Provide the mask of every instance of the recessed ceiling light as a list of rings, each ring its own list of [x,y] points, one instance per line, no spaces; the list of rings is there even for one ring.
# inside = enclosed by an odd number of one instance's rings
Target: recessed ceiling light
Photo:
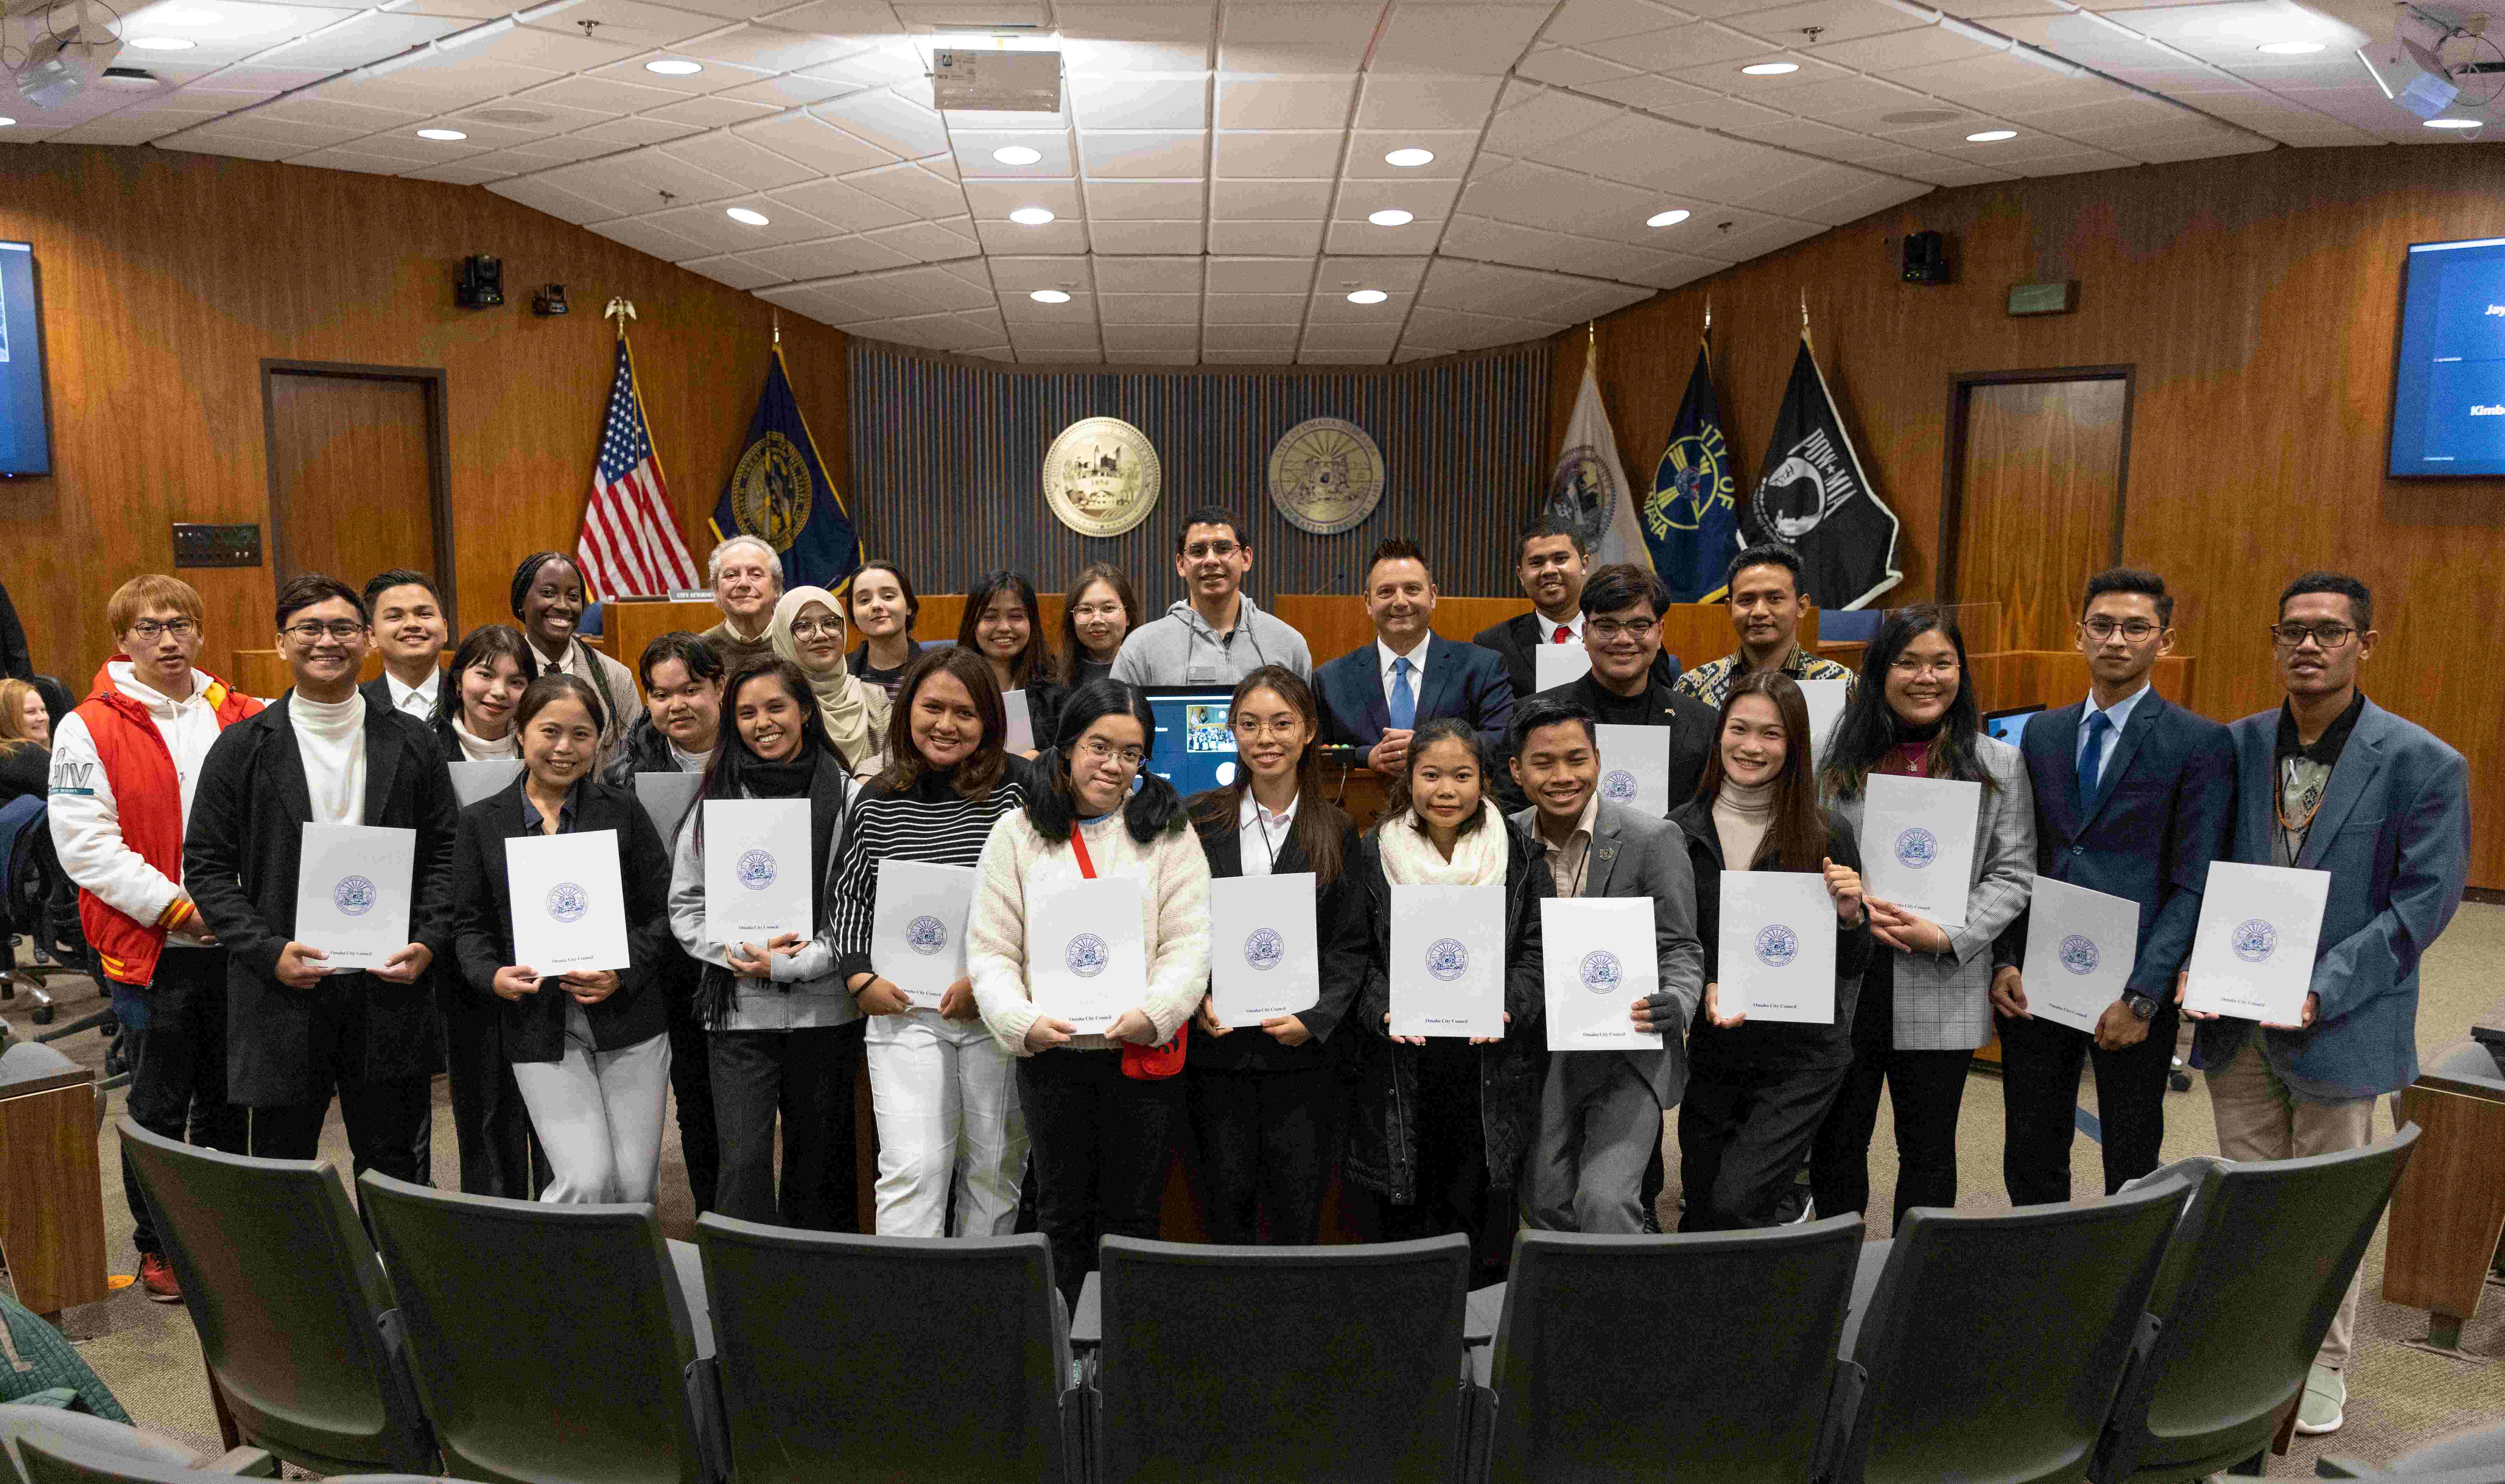
[[[769,219],[761,213],[746,207],[732,207],[726,209],[725,214],[732,220],[751,227],[762,227],[769,224]]]
[[[1395,150],[1384,156],[1386,162],[1396,167],[1418,167],[1431,162],[1435,157],[1429,150],[1412,147]]]
[[[2481,127],[2485,121],[2469,118],[2449,117],[2423,120],[2423,127],[2452,130],[2472,129]]]
[[[1674,209],[1655,214],[1647,219],[1646,226],[1654,228],[1659,228],[1676,225],[1688,219],[1692,213],[1685,209]]]
[[[1040,152],[1032,148],[1021,146],[1006,146],[993,152],[993,159],[998,162],[1014,165],[1024,165],[1038,163],[1041,158]]]
[[[2264,53],[2292,55],[2316,53],[2327,50],[2324,43],[2311,41],[2278,41],[2259,45],[2258,50]]]
[[[645,70],[651,73],[667,76],[685,76],[696,74],[703,70],[702,64],[691,60],[673,58],[663,58],[645,63]]]
[[[446,128],[424,128],[417,130],[418,137],[432,141],[450,142],[465,140],[468,136],[464,131]]]
[[[1360,289],[1346,295],[1349,301],[1359,304],[1372,304],[1384,302],[1389,297],[1386,292],[1378,289]]]
[[[1788,74],[1800,70],[1797,63],[1779,61],[1757,63],[1745,66],[1739,70],[1745,75],[1753,76],[1772,76]]]
[[[1017,208],[1009,213],[1010,220],[1016,224],[1030,226],[1040,226],[1055,221],[1055,214],[1048,209],[1038,206]]]
[[[1036,301],[1050,304],[1057,304],[1069,302],[1072,297],[1069,293],[1055,289],[1040,289],[1031,292],[1030,298]]]
[[[136,50],[171,52],[194,49],[197,44],[191,39],[176,37],[152,36],[131,39],[127,44]]]
[[[1415,220],[1413,212],[1397,209],[1386,209],[1372,212],[1368,219],[1371,224],[1383,227],[1396,227],[1410,224]]]
[[[1967,142],[1983,143],[2002,141],[2016,137],[2017,131],[2012,129],[1989,129],[1965,135]]]
[[[17,122],[14,118],[0,117],[0,127],[14,126]]]

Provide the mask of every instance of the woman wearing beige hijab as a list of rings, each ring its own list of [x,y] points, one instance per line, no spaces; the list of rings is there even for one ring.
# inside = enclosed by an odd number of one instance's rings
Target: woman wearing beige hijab
[[[885,765],[890,701],[880,687],[864,685],[844,664],[850,634],[840,602],[821,586],[800,585],[787,590],[775,606],[767,633],[776,654],[797,665],[807,677],[834,747],[856,777],[867,777]]]

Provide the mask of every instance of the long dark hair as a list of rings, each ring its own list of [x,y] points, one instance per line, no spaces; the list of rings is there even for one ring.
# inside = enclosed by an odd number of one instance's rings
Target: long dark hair
[[[1076,821],[1076,796],[1070,777],[1070,759],[1087,728],[1106,716],[1129,716],[1141,725],[1146,753],[1152,754],[1156,736],[1154,714],[1145,693],[1136,687],[1108,679],[1089,682],[1074,689],[1062,704],[1054,745],[1035,760],[1042,779],[1026,799],[1027,820],[1051,846],[1066,840]],[[1135,841],[1145,844],[1163,832],[1182,828],[1184,818],[1182,798],[1170,783],[1147,770],[1145,756],[1137,788],[1120,809],[1127,830]]]
[[[606,726],[606,715],[600,697],[586,682],[571,674],[553,671],[532,681],[516,705],[513,726],[518,745],[519,733],[538,713],[556,700],[570,695],[582,704],[596,735]]]
[[[1005,570],[984,574],[968,593],[956,643],[989,664],[989,657],[977,643],[977,629],[981,617],[993,600],[1004,591],[1012,592],[1022,605],[1030,621],[1030,638],[1023,652],[1009,664],[1011,689],[1026,689],[1049,674],[1050,650],[1041,622],[1039,602],[1033,583],[1021,574]]]
[[[1951,611],[1938,605],[1918,605],[1892,612],[1887,617],[1864,655],[1859,682],[1829,741],[1822,775],[1823,786],[1837,796],[1858,796],[1869,774],[1897,744],[1920,739],[1907,732],[1887,700],[1886,687],[1891,666],[1915,637],[1939,631],[1955,648],[1958,665],[1958,689],[1928,745],[1925,771],[1927,776],[1980,782],[1988,793],[1998,787],[1981,761],[1976,743],[1981,716],[1973,696],[1965,641]]]
[[[1394,820],[1405,815],[1420,834],[1429,832],[1423,817],[1416,815],[1413,792],[1416,761],[1432,743],[1458,741],[1468,750],[1480,775],[1481,808],[1457,828],[1457,838],[1479,829],[1489,813],[1493,786],[1489,756],[1480,736],[1465,718],[1440,717],[1421,724],[1413,733],[1408,753],[1409,766],[1397,782],[1378,829],[1387,827]]]
[[[1264,664],[1248,674],[1236,687],[1229,705],[1229,724],[1233,727],[1248,697],[1256,690],[1268,690],[1285,700],[1302,717],[1309,733],[1296,764],[1297,804],[1290,836],[1301,845],[1319,886],[1328,888],[1341,869],[1341,846],[1348,816],[1324,796],[1319,751],[1321,727],[1318,706],[1309,685],[1284,666]],[[1192,803],[1193,823],[1207,836],[1236,830],[1243,801],[1251,787],[1250,768],[1242,763],[1243,746],[1238,742],[1239,766],[1234,780],[1199,795]]]
[[[459,646],[443,683],[439,684],[434,721],[441,725],[459,719],[466,727],[466,716],[462,711],[460,678],[472,669],[484,665],[491,668],[494,657],[501,655],[514,659],[527,687],[539,680],[539,665],[535,654],[520,629],[509,624],[487,624],[473,630]]]
[[[1828,850],[1828,834],[1812,760],[1811,724],[1805,699],[1796,682],[1778,671],[1755,671],[1735,678],[1723,703],[1695,797],[1708,803],[1716,798],[1726,780],[1720,739],[1736,703],[1746,696],[1763,696],[1776,706],[1784,734],[1785,757],[1772,785],[1770,822],[1754,863],[1724,863],[1732,869],[1766,868],[1793,871],[1820,871]]]
[[[1054,664],[1054,678],[1065,686],[1076,683],[1078,665],[1089,657],[1087,648],[1080,640],[1076,629],[1075,610],[1087,588],[1100,581],[1110,586],[1125,611],[1125,637],[1140,626],[1141,613],[1135,590],[1126,573],[1109,563],[1097,562],[1080,569],[1065,594],[1061,631],[1061,648]]]
[[[725,686],[717,746],[697,797],[739,799],[754,771],[768,764],[755,753],[737,727],[735,720],[739,694],[746,685],[763,680],[782,685],[801,711],[800,745],[791,762],[810,761],[820,755],[837,756],[805,674],[794,662],[771,656],[750,663],[733,674]]]
[[[1006,714],[1001,692],[988,661],[969,648],[945,648],[920,653],[900,679],[889,724],[889,763],[876,781],[896,795],[909,792],[931,768],[918,752],[911,733],[911,711],[920,688],[940,672],[952,676],[965,686],[981,724],[979,745],[955,767],[952,787],[960,797],[970,800],[985,797],[998,783],[1006,767]]]

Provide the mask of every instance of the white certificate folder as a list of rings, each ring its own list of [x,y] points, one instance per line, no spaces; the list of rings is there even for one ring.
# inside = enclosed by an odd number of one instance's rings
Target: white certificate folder
[[[2122,997],[2135,965],[2140,909],[2137,902],[2038,875],[2032,889],[2023,978],[2029,1013],[2077,1030],[2093,1032],[2106,1007]]]
[[[306,823],[302,828],[294,938],[327,955],[327,972],[377,969],[409,942],[415,831],[409,829]]]
[[[1107,877],[1056,884],[1037,890],[1027,900],[1026,952],[1030,995],[1041,1013],[1068,1022],[1079,1034],[1105,1034],[1123,1011],[1144,1006],[1147,984],[1141,881],[1128,877]]]
[[[1213,1001],[1220,1022],[1230,1028],[1257,1027],[1265,1020],[1311,1010],[1321,998],[1317,911],[1317,877],[1308,871],[1274,875],[1217,878],[1211,884]]]
[[[546,977],[566,972],[621,970],[629,967],[628,937],[622,892],[617,830],[612,830],[552,835],[526,835],[507,841],[507,861],[515,962]]]
[[[1557,899],[1542,899],[1543,971],[1548,1042],[1553,1051],[1661,1050],[1662,1033],[1638,1031],[1631,1020],[1633,1001],[1653,995],[1660,989],[1654,901],[1648,898]]]
[[[1982,791],[1979,783],[1873,773],[1868,777],[1860,841],[1866,895],[1910,910],[1945,929],[1964,926]]]
[[[978,873],[975,868],[891,858],[881,863],[874,910],[870,957],[875,973],[901,989],[916,1007],[937,1008],[947,988],[969,972],[965,934]]]
[[[1391,1035],[1500,1038],[1504,1033],[1504,938],[1506,904],[1502,885],[1450,886],[1395,885],[1391,888],[1390,978]]]
[[[706,898],[705,939],[714,944],[749,943],[759,947],[786,932],[807,936],[813,932],[814,890],[808,799],[705,799],[701,821]]]
[[[1665,817],[1673,806],[1669,789],[1668,758],[1671,733],[1668,727],[1635,724],[1600,724],[1594,728],[1600,766],[1598,789],[1603,799],[1627,806],[1650,818]]]
[[[1834,1024],[1837,917],[1821,873],[1724,870],[1719,876],[1720,907],[1717,951],[1717,1006],[1725,1015],[1742,1010],[1753,1021]]]
[[[2311,985],[2330,877],[2326,871],[2218,862],[2208,867],[2183,1001],[2186,1008],[2281,1026],[2298,1026]]]

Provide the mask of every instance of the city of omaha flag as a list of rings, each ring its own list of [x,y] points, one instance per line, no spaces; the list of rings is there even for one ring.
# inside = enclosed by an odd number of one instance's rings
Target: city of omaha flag
[[[739,533],[761,537],[782,556],[785,586],[818,585],[839,595],[861,563],[860,540],[847,511],[817,451],[791,388],[780,349],[777,345],[743,449],[718,502],[711,521],[718,541]]]
[[[1546,513],[1581,532],[1593,566],[1625,561],[1649,566],[1650,559],[1596,376],[1588,360],[1560,460],[1553,474]]]
[[[1641,513],[1643,532],[1650,548],[1653,567],[1677,602],[1711,602],[1725,596],[1724,571],[1736,545],[1735,482],[1711,377],[1708,347],[1701,340],[1698,357]]]
[[[1795,547],[1804,561],[1806,594],[1823,608],[1859,609],[1902,580],[1892,558],[1900,522],[1877,496],[1846,433],[1804,334],[1765,458],[1761,478],[1741,526],[1747,542],[1780,541]]]

